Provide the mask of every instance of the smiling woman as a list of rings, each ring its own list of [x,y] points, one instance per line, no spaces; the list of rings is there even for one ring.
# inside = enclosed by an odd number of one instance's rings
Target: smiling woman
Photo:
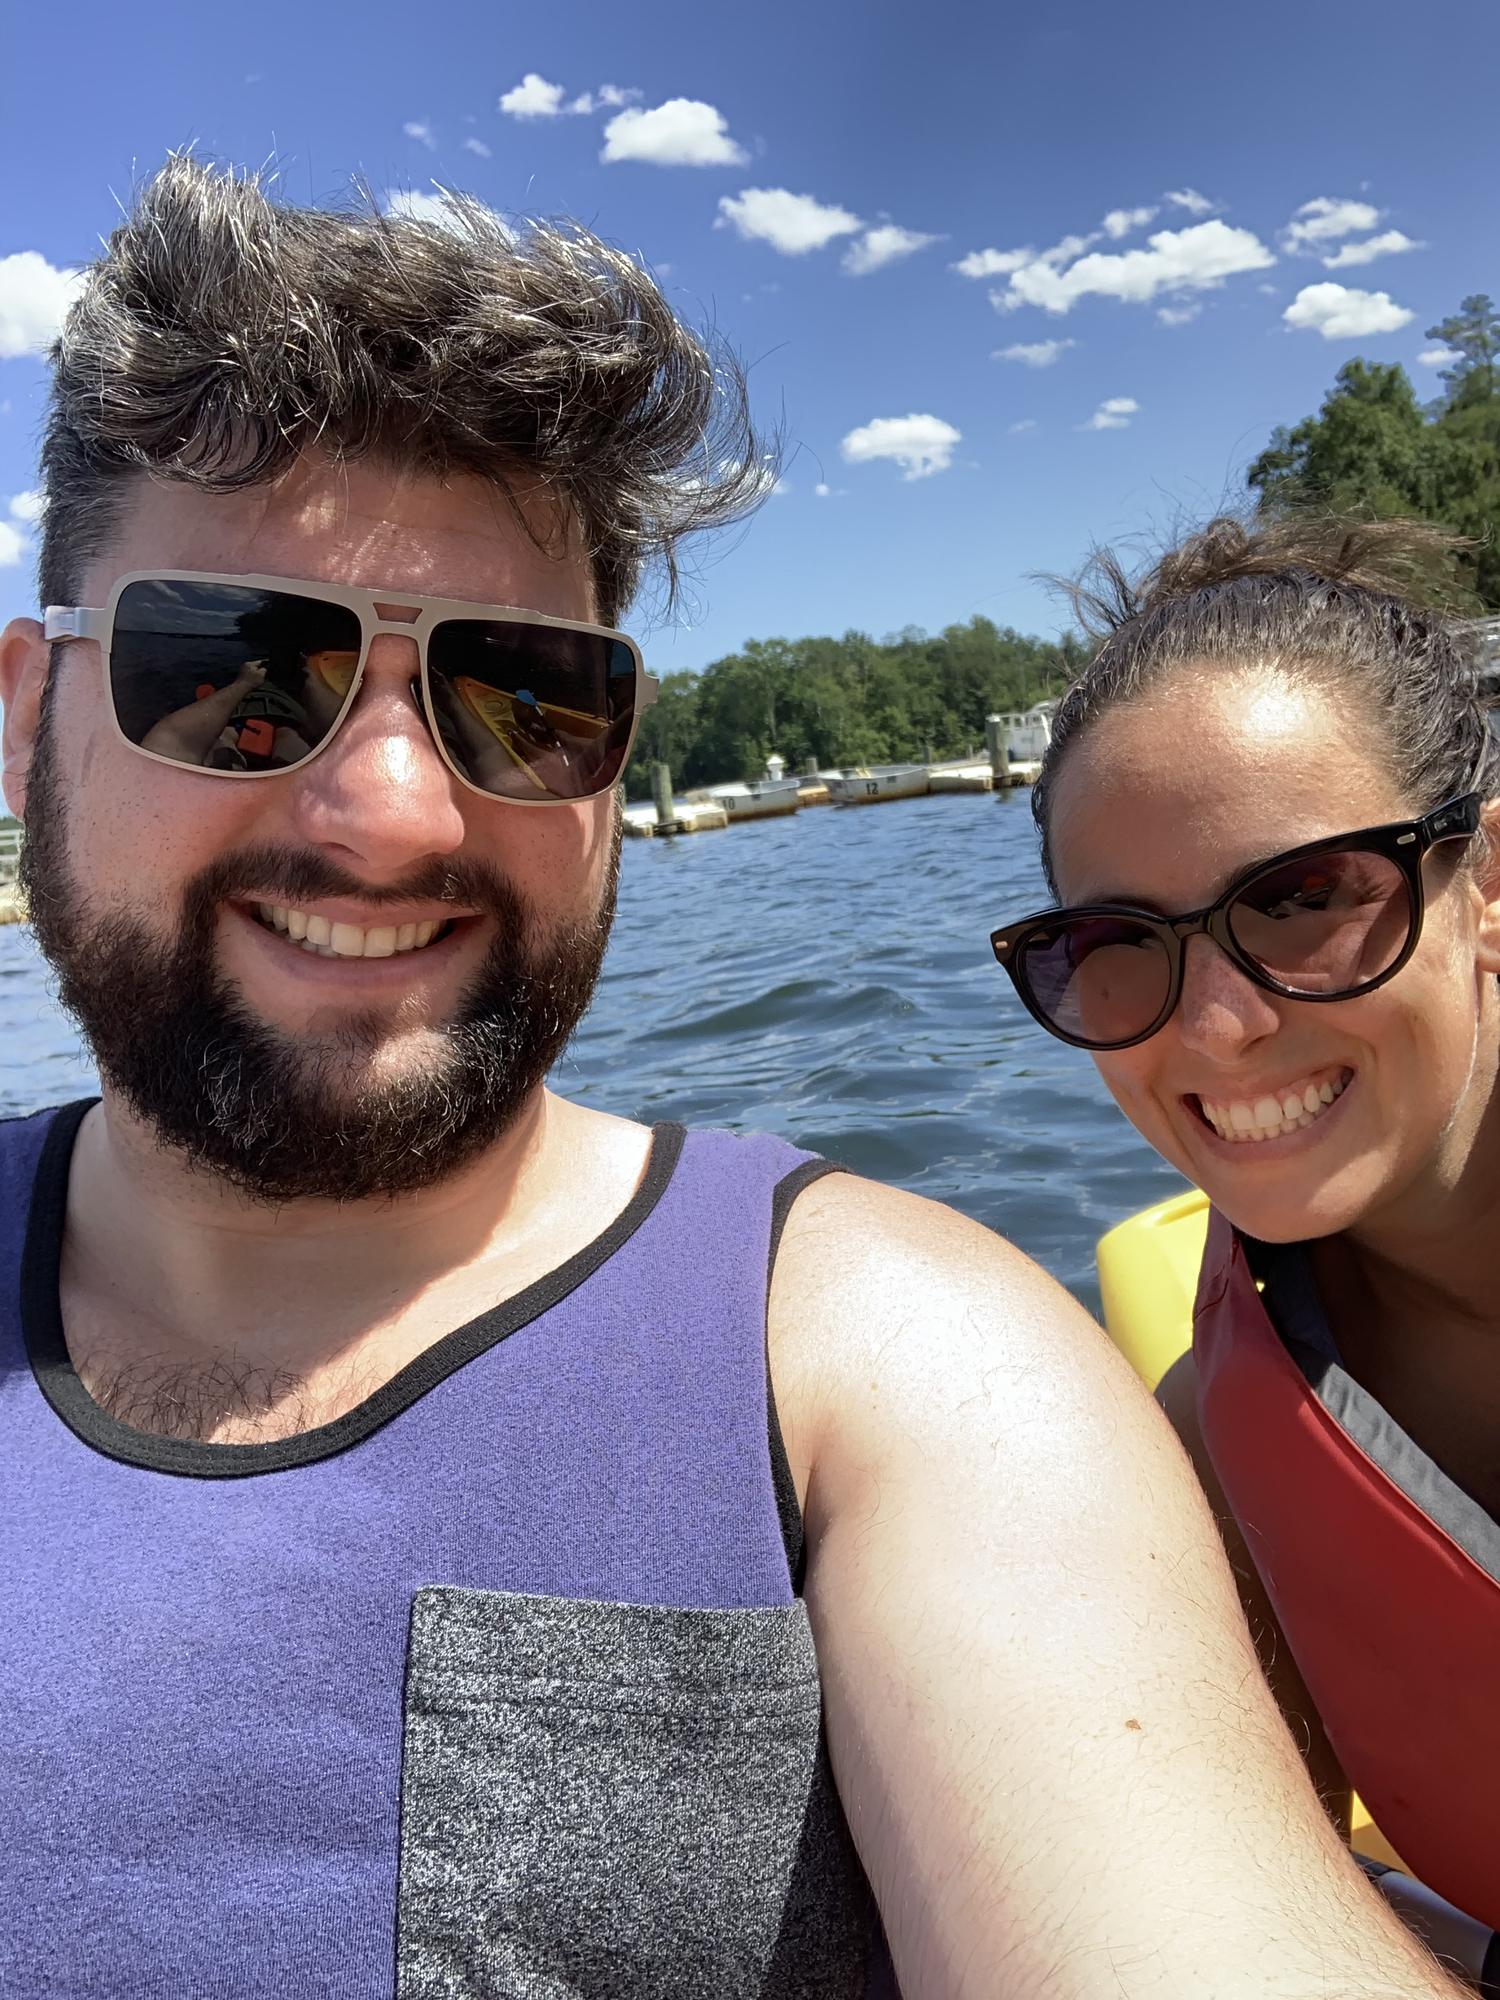
[[[1452,542],[1429,527],[1297,519],[1253,530],[1215,521],[1135,584],[1105,555],[1074,593],[1101,649],[1060,706],[1034,803],[1048,878],[1062,905],[996,931],[995,953],[1041,1026],[1088,1050],[1131,1122],[1213,1202],[1192,1354],[1168,1374],[1161,1392],[1215,1503],[1267,1669],[1328,1802],[1345,1817],[1352,1783],[1412,1870],[1464,1912],[1500,1928],[1500,1749],[1489,1664],[1500,1641],[1500,1307],[1492,1267],[1500,1204],[1500,753],[1451,580]]]

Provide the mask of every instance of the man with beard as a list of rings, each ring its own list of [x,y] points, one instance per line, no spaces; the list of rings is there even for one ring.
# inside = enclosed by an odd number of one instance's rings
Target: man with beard
[[[16,620],[0,642],[6,797],[26,822],[25,886],[36,931],[98,1059],[103,1098],[0,1126],[0,1686],[0,1990],[21,1995],[849,1997],[899,1984],[909,1998],[1450,1991],[1344,1857],[1269,1701],[1193,1478],[1148,1402],[1081,1311],[1009,1246],[944,1210],[834,1173],[777,1142],[637,1125],[568,1104],[543,1086],[597,978],[614,901],[620,829],[615,785],[652,682],[616,624],[649,557],[671,563],[683,531],[734,517],[764,481],[736,372],[711,362],[635,264],[579,230],[510,231],[461,201],[446,226],[275,208],[253,182],[177,160],[153,181],[89,275],[59,341],[44,454],[43,621]]]

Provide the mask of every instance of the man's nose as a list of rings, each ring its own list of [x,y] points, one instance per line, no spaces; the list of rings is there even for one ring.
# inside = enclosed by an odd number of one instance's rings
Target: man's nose
[[[291,809],[299,832],[313,845],[336,851],[367,873],[395,877],[425,858],[454,853],[466,836],[457,783],[437,752],[422,706],[417,651],[411,638],[382,634],[374,637],[359,693],[331,743],[296,777]]]
[[[1186,943],[1182,990],[1177,1013],[1177,1030],[1185,1046],[1215,1062],[1232,1061],[1252,1044],[1275,1031],[1282,1024],[1275,997],[1260,987],[1209,937],[1198,934]]]

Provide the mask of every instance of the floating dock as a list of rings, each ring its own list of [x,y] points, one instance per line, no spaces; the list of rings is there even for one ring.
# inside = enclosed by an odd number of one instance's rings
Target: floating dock
[[[21,921],[23,915],[16,876],[20,857],[21,829],[15,825],[0,827],[0,925]]]

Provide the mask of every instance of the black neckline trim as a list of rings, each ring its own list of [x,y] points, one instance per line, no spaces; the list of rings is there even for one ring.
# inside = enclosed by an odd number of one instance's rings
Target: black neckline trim
[[[285,1470],[335,1456],[366,1439],[463,1366],[553,1308],[590,1277],[643,1226],[666,1191],[681,1155],[687,1132],[679,1123],[656,1123],[645,1174],[628,1204],[600,1235],[555,1270],[438,1340],[359,1405],[325,1425],[265,1444],[217,1444],[159,1436],[125,1424],[109,1415],[86,1390],[69,1357],[61,1310],[59,1282],[71,1155],[79,1126],[96,1099],[59,1109],[45,1139],[36,1170],[21,1266],[21,1323],[28,1359],[38,1387],[53,1411],[81,1440],[107,1457],[150,1470],[199,1478],[234,1478]]]

